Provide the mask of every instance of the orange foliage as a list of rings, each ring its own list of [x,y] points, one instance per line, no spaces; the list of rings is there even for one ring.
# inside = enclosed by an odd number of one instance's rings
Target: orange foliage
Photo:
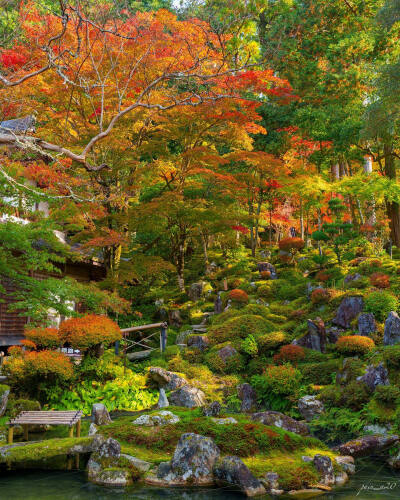
[[[377,273],[373,273],[370,277],[370,281],[371,285],[381,289],[388,288],[390,285],[390,277],[384,273],[376,272]]]
[[[37,346],[33,341],[27,339],[23,339],[21,342],[21,345],[25,347],[26,349],[31,350],[36,350]]]
[[[331,297],[331,295],[329,291],[325,289],[319,288],[312,291],[311,296],[311,300],[313,304],[323,304],[328,303]]]
[[[279,242],[279,246],[280,250],[287,251],[293,253],[294,253],[304,248],[305,244],[304,240],[298,237],[290,237],[283,239]]]
[[[59,332],[56,328],[30,328],[25,330],[25,334],[26,338],[35,344],[40,348],[56,348],[61,346],[62,342]]]
[[[38,375],[46,377],[51,376],[55,376],[62,379],[67,380],[71,379],[73,376],[73,367],[69,358],[60,352],[43,350],[38,352],[33,351],[26,354],[25,359],[25,368],[26,372],[32,375]]]
[[[240,289],[234,289],[229,292],[229,297],[233,302],[240,303],[248,303],[249,299],[248,294],[244,291]]]
[[[365,336],[354,335],[352,336],[343,336],[339,338],[337,344],[336,342],[336,347],[339,352],[346,355],[349,354],[351,355],[364,354],[374,349],[375,345],[374,341],[370,338]]]
[[[275,362],[279,364],[287,362],[291,362],[297,364],[300,360],[304,359],[305,355],[304,349],[300,346],[289,344],[290,345],[285,345],[280,348],[279,353],[275,354],[273,358]]]
[[[98,316],[93,314],[78,318],[72,318],[65,321],[60,325],[60,334],[64,342],[69,344],[74,348],[80,349],[84,350],[102,343],[109,344],[116,341],[121,340],[122,336],[119,326],[112,320],[105,316]]]

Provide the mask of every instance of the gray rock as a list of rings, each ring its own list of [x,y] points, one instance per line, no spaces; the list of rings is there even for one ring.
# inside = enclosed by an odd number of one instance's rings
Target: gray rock
[[[334,479],[336,487],[337,486],[342,486],[348,482],[349,478],[347,473],[343,470],[344,471],[337,472]]]
[[[234,347],[229,344],[218,350],[217,354],[221,359],[223,361],[226,363],[230,358],[235,356],[239,353],[238,352]]]
[[[100,403],[95,403],[97,404],[93,404],[92,408],[91,419],[93,423],[99,426],[103,425],[107,425],[111,423],[112,422],[109,414],[107,409],[104,404]]]
[[[392,311],[389,314],[386,320],[384,330],[384,337],[383,341],[384,345],[394,345],[400,342],[400,318],[396,312]]]
[[[218,425],[225,425],[236,424],[238,423],[237,420],[232,417],[222,418],[212,417],[213,422],[217,424]]]
[[[95,423],[92,422],[90,425],[88,433],[88,436],[92,436],[94,435],[98,432],[98,428]]]
[[[368,388],[373,392],[377,386],[384,385],[386,386],[390,384],[388,376],[388,371],[384,366],[382,362],[376,367],[370,364],[366,369],[366,373],[356,379],[364,383],[365,383]]]
[[[272,274],[271,275],[270,279],[273,280],[277,279],[277,273],[275,267],[271,263],[267,262],[259,262],[257,265],[258,270],[260,273],[260,274],[264,271],[268,271]]]
[[[214,468],[214,476],[217,482],[216,483],[233,485],[239,488],[246,496],[251,497],[267,493],[264,487],[258,479],[256,479],[241,459],[235,456],[227,456],[217,462]]]
[[[361,313],[358,318],[358,331],[359,335],[368,336],[376,331],[376,327],[374,315],[373,313]]]
[[[119,442],[111,438],[109,438],[100,444],[97,450],[92,453],[87,465],[88,480],[93,483],[104,486],[117,487],[122,487],[127,486],[132,483],[131,473],[127,470],[123,469],[119,467],[119,461],[121,454],[121,448]]]
[[[222,313],[223,309],[223,303],[220,292],[219,291],[216,299],[214,303],[214,311],[217,315],[218,314]]]
[[[160,464],[157,475],[160,479],[164,479],[167,483],[180,484],[188,483],[192,485],[212,485],[214,481],[213,478],[213,468],[220,455],[220,451],[211,438],[192,433],[186,433],[181,436],[174,452],[173,458],[169,464]]]
[[[362,311],[364,304],[363,298],[360,296],[346,296],[342,301],[339,307],[336,315],[332,322],[336,325],[345,329],[349,329],[351,326],[351,321],[355,319]]]
[[[298,400],[298,408],[301,415],[308,422],[312,420],[315,416],[319,415],[325,411],[324,404],[313,395],[306,395]]]
[[[152,466],[152,464],[148,462],[142,460],[130,455],[125,454],[121,454],[121,457],[128,461],[131,465],[141,472],[147,472]]]
[[[145,350],[143,351],[139,351],[135,352],[127,353],[127,357],[129,361],[134,361],[141,360],[149,358],[152,352],[151,350]]]
[[[171,404],[176,406],[180,406],[189,408],[205,406],[206,400],[204,392],[199,389],[192,386],[187,385],[171,393],[169,399]]]
[[[288,431],[293,432],[300,435],[309,435],[309,429],[307,425],[279,412],[273,411],[266,411],[264,412],[256,413],[251,416],[252,420],[259,422],[265,425],[278,427]]]
[[[277,473],[273,472],[267,472],[264,476],[263,480],[264,478],[263,484],[266,488],[268,493],[273,494],[274,494],[275,491],[279,490],[279,476]]]
[[[100,458],[104,458],[108,459],[113,458],[118,459],[120,456],[121,452],[121,448],[120,443],[116,440],[112,438],[108,438],[101,444],[97,450],[97,452]]]
[[[345,276],[344,280],[344,284],[348,286],[349,287],[351,287],[352,283],[356,282],[362,279],[362,276],[358,273],[354,273],[356,274],[349,274]]]
[[[317,318],[315,321],[308,319],[307,321],[308,333],[300,339],[297,339],[292,342],[293,345],[296,345],[321,352],[325,352],[326,348],[326,335],[325,324],[321,318]]]
[[[180,345],[182,344],[186,344],[186,341],[187,337],[193,334],[193,330],[191,328],[190,330],[186,330],[182,332],[179,333],[176,338],[176,342],[175,343]]]
[[[203,415],[209,417],[218,417],[221,411],[221,405],[219,402],[215,401],[209,405],[203,408]]]
[[[302,461],[306,463],[310,463],[313,462],[313,458],[309,456],[302,456]]]
[[[166,393],[164,388],[160,388],[159,391],[159,397],[157,405],[157,408],[165,408],[169,407],[169,402],[167,398]]]
[[[9,393],[10,395],[10,389],[8,388],[4,390],[0,396],[0,417],[4,415],[6,411],[8,403]]]
[[[205,335],[190,335],[187,339],[187,346],[189,347],[193,347],[200,350],[202,352],[206,351],[208,349],[210,342],[207,336]]]
[[[160,367],[150,367],[148,374],[148,379],[160,388],[164,388],[166,390],[175,390],[182,387],[188,383],[184,378],[173,372],[168,371]]]
[[[169,411],[161,411],[152,415],[146,414],[142,415],[134,420],[132,423],[135,425],[150,426],[161,426],[166,425],[175,424],[180,422],[180,418],[176,415]]]
[[[249,383],[245,383],[237,386],[237,390],[238,396],[241,401],[241,412],[245,413],[252,412],[257,410],[257,395],[255,390]]]
[[[335,476],[333,466],[331,459],[327,456],[319,454],[316,454],[313,459],[313,463],[316,469],[321,475],[321,483],[328,486],[335,484]]]
[[[363,432],[369,434],[380,434],[384,435],[388,434],[391,428],[391,426],[383,426],[375,424],[376,425],[367,425],[363,427]]]
[[[395,435],[367,435],[347,442],[339,446],[339,452],[343,455],[355,457],[355,458],[369,456],[385,450],[391,447],[399,442],[399,436]]]
[[[336,458],[335,456],[335,461],[346,473],[351,475],[355,474],[355,469],[354,458],[351,456],[337,456]]]
[[[169,324],[172,326],[176,327],[180,327],[183,323],[181,316],[180,309],[176,310],[169,311]]]
[[[193,283],[190,287],[188,293],[190,300],[195,301],[193,302],[200,300],[203,294],[204,290],[204,284],[203,282],[199,282],[197,283]]]

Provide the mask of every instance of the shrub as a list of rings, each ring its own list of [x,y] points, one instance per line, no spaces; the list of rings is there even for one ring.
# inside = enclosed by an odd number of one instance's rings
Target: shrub
[[[344,408],[332,408],[320,415],[318,419],[314,419],[309,423],[311,431],[317,435],[321,439],[329,443],[343,442],[359,436],[365,424],[360,413],[351,411],[350,409]]]
[[[9,399],[7,410],[7,414],[12,418],[16,417],[20,413],[23,411],[41,411],[41,404],[37,401],[26,399]]]
[[[255,357],[258,353],[258,346],[256,341],[253,335],[250,334],[242,341],[241,346],[242,351],[246,354],[250,355],[251,357]]]
[[[90,351],[92,354],[99,355],[99,346],[121,340],[122,336],[119,326],[112,320],[105,316],[88,315],[80,318],[72,318],[65,321],[60,325],[60,333],[64,342],[69,344],[74,348]]]
[[[304,240],[298,237],[287,237],[289,238],[282,239],[279,243],[279,248],[280,250],[289,252],[293,254],[300,250],[304,248],[305,244]]]
[[[262,285],[258,287],[257,292],[258,296],[261,298],[267,299],[272,298],[273,295],[274,281],[271,281],[270,283]]]
[[[273,329],[273,325],[262,317],[255,315],[247,315],[245,314],[232,318],[220,325],[216,325],[209,329],[208,336],[210,340],[213,344],[217,344],[246,337],[250,334],[256,336],[264,334]]]
[[[343,336],[339,338],[337,344],[336,342],[336,347],[339,352],[346,355],[363,355],[374,349],[375,345],[374,341],[370,338],[365,336],[354,335],[352,336]]]
[[[267,307],[260,304],[248,304],[242,309],[240,311],[241,314],[245,314],[261,316],[265,318],[265,319],[269,319],[270,313],[269,314],[269,309]],[[271,321],[273,321],[272,318]]]
[[[311,300],[313,304],[324,304],[328,303],[331,297],[331,295],[329,291],[325,289],[320,288],[314,289],[311,294]]]
[[[394,345],[392,346],[388,346],[384,348],[383,354],[383,358],[385,361],[387,367],[395,370],[399,370],[400,368],[400,345]]]
[[[382,322],[387,318],[388,314],[392,311],[396,311],[398,307],[398,299],[390,293],[382,291],[378,291],[372,292],[365,298],[365,312],[369,312],[373,313],[377,321]]]
[[[385,386],[381,385],[376,387],[373,398],[380,404],[388,408],[395,408],[397,403],[400,398],[400,388],[392,385]]]
[[[37,345],[32,341],[27,339],[23,339],[21,342],[21,345],[26,348],[24,349],[31,350],[35,350],[37,349]]]
[[[303,364],[302,363],[301,370],[304,379],[313,384],[320,385],[327,385],[332,383],[332,380],[339,368],[339,360],[329,360],[315,363]]]
[[[321,282],[327,282],[330,278],[330,274],[324,269],[323,269],[319,271],[318,272],[315,277],[316,281]]]
[[[73,367],[69,358],[63,354],[55,351],[43,351],[27,353],[25,357],[25,369],[27,374],[35,377],[54,378],[54,379],[69,380],[73,377]]]
[[[294,399],[298,394],[299,389],[302,376],[299,370],[288,364],[279,366],[268,366],[262,375],[255,375],[251,378],[251,382],[257,393],[259,400],[266,404],[273,410],[286,410],[291,404],[289,397]]]
[[[267,270],[263,270],[265,271],[261,271],[260,275],[262,279],[267,280],[271,278],[271,272]]]
[[[60,347],[63,342],[59,333],[58,329],[54,328],[30,328],[25,330],[25,337],[29,340],[35,343],[39,349],[50,349]]]
[[[228,342],[222,344],[221,344],[214,347],[206,354],[205,359],[206,364],[215,372],[223,374],[228,374],[241,372],[244,368],[244,360],[242,355],[238,352],[224,360],[219,354],[219,350],[226,346],[231,344]]]
[[[370,277],[370,282],[372,286],[383,289],[388,288],[390,285],[390,280],[389,276],[383,273],[373,273]]]
[[[285,343],[286,339],[285,333],[280,331],[272,332],[257,337],[257,341],[260,351],[266,353],[269,351],[274,350],[281,345]]]
[[[361,384],[357,380],[353,380],[348,383],[342,387],[340,397],[339,406],[349,408],[356,411],[361,410],[364,405],[370,400],[370,394],[365,384]]]
[[[233,302],[240,304],[247,304],[249,300],[248,294],[244,291],[240,289],[234,289],[230,291],[228,296],[232,301]]]
[[[304,349],[300,346],[289,344],[290,345],[285,345],[280,348],[279,352],[274,356],[274,360],[276,363],[283,364],[287,362],[290,362],[297,365],[298,362],[305,358],[305,354]]]

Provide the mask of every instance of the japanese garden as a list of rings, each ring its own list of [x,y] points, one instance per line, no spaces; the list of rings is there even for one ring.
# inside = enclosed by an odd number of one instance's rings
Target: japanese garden
[[[400,179],[400,0],[0,0],[0,497],[9,500],[181,499],[308,498],[379,500],[400,499]]]

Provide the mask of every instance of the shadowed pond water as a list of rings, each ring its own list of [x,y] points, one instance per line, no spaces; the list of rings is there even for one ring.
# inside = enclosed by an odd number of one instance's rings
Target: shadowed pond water
[[[156,499],[175,500],[237,500],[245,498],[229,488],[188,490],[151,488],[147,487],[134,487],[126,490],[110,489],[95,486],[86,482],[84,472],[52,472],[48,471],[34,472],[21,472],[3,473],[0,477],[0,500],[126,500],[130,499],[145,500]],[[384,462],[366,460],[357,462],[358,473],[344,487],[322,497],[326,500],[349,500],[353,499],[366,500],[398,500],[400,496],[400,473],[396,473],[385,467]]]

